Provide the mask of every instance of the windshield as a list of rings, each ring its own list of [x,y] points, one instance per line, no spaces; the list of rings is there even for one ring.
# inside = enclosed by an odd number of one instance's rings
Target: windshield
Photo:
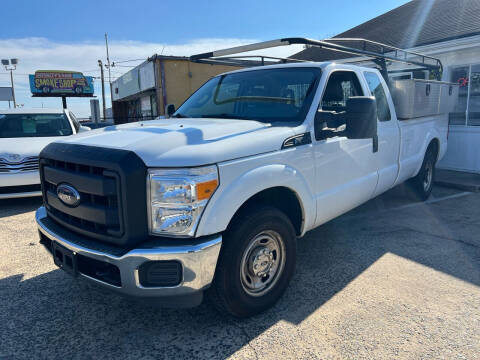
[[[68,120],[65,114],[0,114],[0,138],[34,137],[47,137],[72,135],[72,129]]]
[[[317,68],[298,67],[296,68],[285,68],[258,70],[227,74],[213,78],[196,91],[175,113],[174,117],[242,119],[273,123],[277,122],[284,123],[299,123],[303,122],[312,101],[321,71]]]

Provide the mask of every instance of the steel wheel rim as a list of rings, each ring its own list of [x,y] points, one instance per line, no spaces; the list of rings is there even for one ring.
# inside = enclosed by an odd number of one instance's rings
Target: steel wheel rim
[[[251,240],[243,254],[241,263],[240,276],[241,285],[246,293],[251,296],[261,296],[271,290],[277,282],[283,272],[285,264],[285,246],[282,237],[276,232],[272,230],[267,230],[259,233]]]
[[[423,185],[425,191],[428,191],[431,185],[433,178],[433,167],[430,161],[427,161],[426,165],[425,163],[425,173]]]

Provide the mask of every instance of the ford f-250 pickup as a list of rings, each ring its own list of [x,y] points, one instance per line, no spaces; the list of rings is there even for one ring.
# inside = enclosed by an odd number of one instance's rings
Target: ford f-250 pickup
[[[74,276],[83,278],[113,291],[178,306],[197,306],[206,291],[218,308],[239,317],[251,316],[272,306],[285,290],[294,272],[296,257],[296,241],[307,232],[407,180],[422,200],[431,193],[436,163],[446,152],[448,119],[439,107],[416,118],[399,120],[386,75],[375,68],[328,62],[296,62],[248,68],[216,76],[207,82],[174,112],[169,106],[170,118],[106,127],[49,144],[40,154],[40,168],[44,205],[35,213],[41,241],[52,254],[55,264]],[[437,83],[426,81],[416,85],[428,96]]]

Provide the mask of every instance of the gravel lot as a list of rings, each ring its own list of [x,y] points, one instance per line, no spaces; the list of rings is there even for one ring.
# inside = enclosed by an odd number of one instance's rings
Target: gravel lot
[[[0,359],[64,358],[81,359],[227,358],[243,359],[260,358],[274,359],[293,358],[314,359],[342,358],[479,359],[480,353],[480,194],[471,194],[437,187],[428,203],[414,203],[402,186],[313,231],[299,242],[297,271],[287,292],[274,308],[254,318],[243,320],[221,317],[208,303],[189,310],[159,309],[106,293],[75,280],[54,266],[51,258],[39,243],[34,220],[34,211],[40,204],[39,200],[31,199],[0,201],[0,237],[2,245],[0,260]]]

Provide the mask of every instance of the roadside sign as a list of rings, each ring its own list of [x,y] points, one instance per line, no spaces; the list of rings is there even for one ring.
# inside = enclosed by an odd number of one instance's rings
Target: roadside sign
[[[13,94],[12,87],[0,87],[0,101],[13,101]]]
[[[93,77],[89,76],[84,76],[81,72],[71,71],[47,70],[39,70],[33,75],[29,75],[30,85],[31,91],[33,96],[54,97],[92,97],[94,93],[93,81]]]

